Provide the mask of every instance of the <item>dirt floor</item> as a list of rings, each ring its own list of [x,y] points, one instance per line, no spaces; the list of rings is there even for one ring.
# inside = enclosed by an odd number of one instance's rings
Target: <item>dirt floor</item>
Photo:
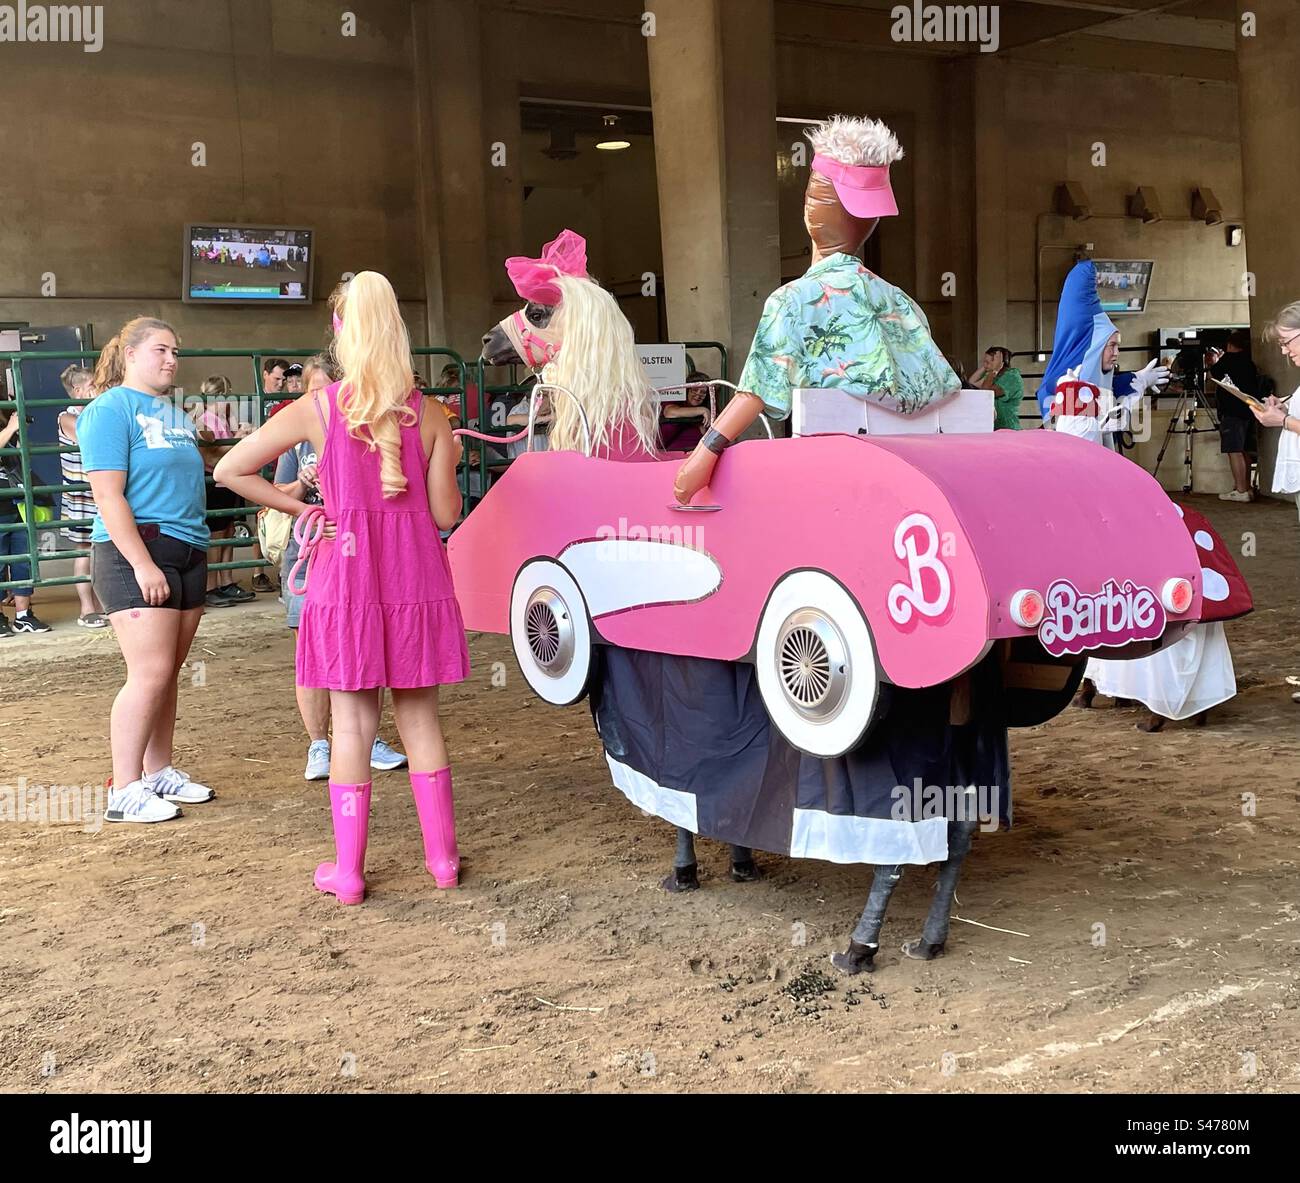
[[[0,783],[28,779],[29,807],[0,826],[0,1090],[540,1090],[1295,1091],[1300,1083],[1300,717],[1283,676],[1300,670],[1297,517],[1289,504],[1231,505],[1195,498],[1232,545],[1253,533],[1255,556],[1240,559],[1259,607],[1229,629],[1241,692],[1200,730],[1180,723],[1155,736],[1135,731],[1136,710],[1070,710],[1049,724],[1013,734],[1015,830],[976,836],[946,957],[925,964],[900,957],[899,943],[918,934],[935,876],[913,869],[895,894],[874,976],[831,980],[827,954],[843,945],[866,896],[870,871],[760,855],[763,882],[730,883],[724,846],[700,842],[702,891],[671,897],[657,887],[672,861],[671,827],[636,810],[611,787],[585,706],[556,711],[530,696],[501,637],[472,636],[473,676],[444,696],[466,870],[461,890],[439,893],[422,867],[420,836],[404,772],[377,774],[364,906],[346,909],[310,889],[313,867],[331,851],[326,787],[302,781],[305,744],[292,694],[292,643],[273,598],[208,614],[191,656],[205,667],[182,678],[178,763],[219,791],[219,798],[156,827],[39,823],[31,785],[101,784],[108,766],[107,713],[123,672],[114,639],[62,624],[51,636],[0,641]],[[1255,816],[1243,815],[1243,792],[1255,794]]]

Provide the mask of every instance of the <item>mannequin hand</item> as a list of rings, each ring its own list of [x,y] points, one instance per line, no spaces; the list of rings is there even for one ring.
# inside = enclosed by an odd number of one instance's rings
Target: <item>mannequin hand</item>
[[[1169,368],[1161,364],[1158,359],[1154,359],[1142,369],[1134,373],[1134,393],[1143,393],[1149,390],[1157,390],[1168,382],[1171,373]]]
[[[689,504],[694,495],[709,483],[718,457],[700,444],[691,455],[679,467],[674,486],[674,497],[680,505]]]

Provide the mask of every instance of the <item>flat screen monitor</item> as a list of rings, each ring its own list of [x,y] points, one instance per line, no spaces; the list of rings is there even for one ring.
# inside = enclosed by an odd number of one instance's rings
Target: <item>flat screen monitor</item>
[[[1145,311],[1154,265],[1153,260],[1107,260],[1095,259],[1095,264],[1098,295],[1104,311],[1108,314],[1137,314]]]
[[[187,303],[217,303],[229,305],[303,305],[312,303],[312,280],[314,260],[314,230],[273,226],[192,224],[186,227],[183,300]]]

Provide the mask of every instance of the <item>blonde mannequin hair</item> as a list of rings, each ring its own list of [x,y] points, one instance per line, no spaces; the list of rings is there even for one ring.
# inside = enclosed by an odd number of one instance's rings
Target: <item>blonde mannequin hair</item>
[[[401,317],[395,292],[386,277],[371,270],[355,274],[335,308],[344,322],[336,340],[336,355],[343,375],[337,405],[350,435],[380,453],[380,473],[383,496],[390,499],[405,491],[408,482],[402,470],[400,426],[414,424],[418,417],[407,401],[412,390],[413,369],[408,329]]]
[[[904,152],[893,133],[881,120],[836,115],[819,125],[804,130],[815,152],[845,165],[858,166],[878,166],[889,165],[903,158]]]
[[[549,327],[562,342],[558,355],[542,372],[542,381],[567,388],[575,395],[585,412],[590,427],[593,455],[610,445],[619,429],[631,429],[643,451],[653,455],[657,451],[659,406],[656,393],[647,380],[635,348],[633,330],[611,294],[590,279],[559,275],[553,281],[563,294]],[[549,396],[554,419],[549,434],[550,450],[580,450],[583,445],[581,420],[572,399],[558,393]]]

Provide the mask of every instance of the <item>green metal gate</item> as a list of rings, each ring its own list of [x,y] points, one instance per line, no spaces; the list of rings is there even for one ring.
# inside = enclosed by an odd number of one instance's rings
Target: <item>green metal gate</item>
[[[34,484],[33,457],[57,456],[78,450],[75,446],[32,444],[28,438],[26,417],[33,408],[85,405],[92,400],[27,398],[23,385],[23,362],[59,360],[94,363],[99,351],[0,352],[0,363],[7,363],[13,376],[14,399],[0,399],[0,410],[10,410],[20,418],[16,445],[0,449],[0,458],[17,456],[21,475],[21,490],[0,488],[0,501],[19,501],[21,522],[0,525],[0,534],[24,533],[27,551],[7,556],[7,561],[31,563],[31,586],[47,587],[89,582],[89,576],[41,577],[41,565],[85,557],[87,552],[75,549],[41,548],[40,537],[44,531],[51,540],[65,526],[90,526],[91,518],[58,518],[37,522],[38,504],[68,491],[89,491],[88,483]],[[491,400],[505,396],[521,397],[528,389],[519,383],[486,386],[482,359],[469,364],[450,347],[413,347],[417,366],[422,358],[444,360],[441,366],[456,365],[457,386],[423,386],[424,394],[460,396],[465,425],[485,434],[513,434],[484,421]],[[183,349],[178,352],[181,359],[248,359],[252,367],[253,393],[233,393],[233,397],[253,399],[254,429],[265,421],[266,402],[286,399],[283,393],[267,395],[262,385],[262,360],[270,357],[305,358],[320,353],[319,349],[261,349],[251,350]],[[486,446],[467,449],[458,473],[467,514],[489,489],[493,478],[510,465],[509,459],[493,459]],[[256,517],[257,506],[207,511],[208,522]],[[685,342],[687,349],[715,349],[720,357],[720,378],[728,378],[728,356],[724,346],[716,342]],[[248,558],[212,565],[212,570],[236,570],[271,566],[265,559]],[[251,548],[256,542],[255,528],[249,538],[213,538],[209,548]],[[468,415],[471,374],[477,398],[473,416]],[[27,585],[24,581],[0,580],[0,591]],[[479,463],[471,466],[468,457],[476,450]],[[214,446],[231,446],[236,440],[218,441]]]

